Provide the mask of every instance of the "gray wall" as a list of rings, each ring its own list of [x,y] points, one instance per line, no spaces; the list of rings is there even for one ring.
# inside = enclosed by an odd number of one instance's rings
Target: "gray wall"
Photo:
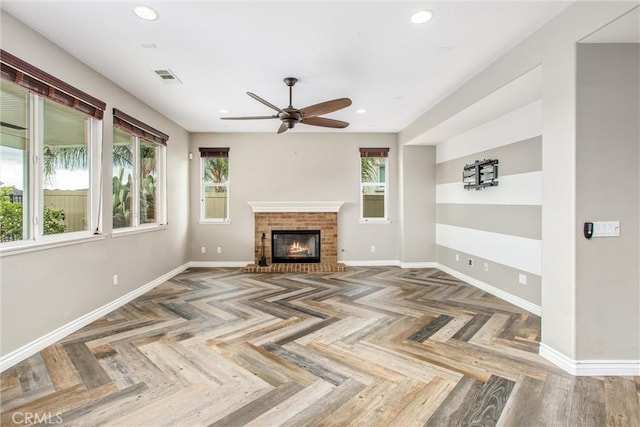
[[[402,146],[400,150],[400,225],[400,259],[403,266],[410,267],[413,263],[417,264],[435,261],[435,192],[436,172],[435,157],[436,151],[434,146]]]
[[[3,49],[107,103],[104,125],[104,196],[102,206],[106,237],[102,240],[2,257],[0,278],[1,346],[4,355],[148,283],[185,263],[189,203],[186,189],[189,185],[187,156],[189,135],[186,131],[156,112],[3,11],[1,17],[1,41]],[[111,176],[112,120],[110,112],[113,106],[170,135],[167,152],[168,183],[167,188],[169,225],[166,229],[115,238],[111,238]],[[119,285],[114,287],[111,280],[114,274],[119,274]]]
[[[253,262],[254,228],[253,213],[247,202],[300,201],[338,201],[345,202],[338,214],[338,257],[340,261],[399,261],[398,224],[398,154],[396,134],[298,133],[295,130],[281,135],[248,133],[220,134],[192,134],[190,151],[195,155],[190,165],[191,193],[191,230],[188,256],[191,261],[216,262]],[[199,167],[198,147],[229,147],[230,207],[231,224],[199,224]],[[390,224],[359,224],[360,160],[359,147],[390,147],[388,174],[390,213]],[[207,253],[201,254],[201,246],[207,247]],[[375,254],[370,251],[371,245],[376,247]],[[221,254],[216,253],[217,246],[222,248]]]
[[[640,108],[640,44],[578,44],[577,57],[576,213],[578,229],[576,235],[577,356],[581,359],[609,358],[626,359],[640,359],[640,275],[639,271],[640,243]],[[585,221],[619,220],[621,225],[621,237],[584,239],[580,227]]]

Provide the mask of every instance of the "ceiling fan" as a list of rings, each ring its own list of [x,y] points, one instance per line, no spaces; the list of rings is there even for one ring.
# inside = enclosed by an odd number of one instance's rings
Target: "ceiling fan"
[[[292,128],[298,123],[315,126],[334,128],[344,128],[348,126],[348,122],[322,117],[319,116],[340,110],[351,105],[352,101],[348,98],[340,98],[315,104],[301,109],[294,108],[292,105],[292,89],[298,80],[296,77],[285,77],[284,82],[289,88],[289,106],[285,108],[280,108],[258,96],[251,92],[247,92],[248,95],[261,103],[278,112],[278,114],[267,116],[229,117],[220,117],[224,120],[251,120],[274,119],[280,119],[282,122],[277,132],[279,134],[283,133]]]

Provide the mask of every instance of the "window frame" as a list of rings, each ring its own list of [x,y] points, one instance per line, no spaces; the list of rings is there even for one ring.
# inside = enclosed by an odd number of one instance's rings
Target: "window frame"
[[[200,186],[199,203],[200,205],[199,224],[231,224],[230,181],[229,164],[228,162],[227,178],[226,182],[218,183],[206,183],[204,179],[205,161],[210,158],[226,158],[229,163],[229,148],[227,147],[199,147],[200,155],[200,167],[199,172]],[[226,191],[226,218],[206,218],[206,205],[205,201],[206,189],[211,187],[224,187]]]
[[[111,232],[113,236],[121,235],[167,228],[167,210],[166,183],[167,177],[166,170],[166,155],[168,136],[119,110],[114,107],[113,112],[114,119],[113,130],[118,129],[129,135],[131,143],[133,159],[131,197],[131,215],[132,221],[130,226],[113,228],[113,197],[111,197]],[[142,223],[140,219],[140,205],[141,195],[140,187],[141,179],[140,175],[141,163],[140,149],[143,141],[153,145],[155,150],[157,180],[156,178],[156,203],[155,222]],[[112,157],[111,168],[113,168],[113,144],[112,147]],[[113,195],[113,185],[111,181],[111,190],[109,194]]]
[[[383,224],[390,223],[389,212],[389,148],[360,148],[359,166],[360,174],[360,217],[359,222],[362,224]],[[362,158],[384,158],[384,181],[372,182],[363,182],[362,177]],[[381,189],[383,193],[383,198],[384,210],[383,217],[365,217],[364,212],[365,203],[364,202],[365,188],[372,187],[377,194]]]
[[[21,240],[0,243],[0,256],[10,255],[93,240],[102,237],[103,224],[101,212],[102,163],[103,115],[106,104],[1,49],[0,50],[1,77],[4,82],[24,88],[27,94],[25,101],[27,129],[25,151],[25,162],[27,169],[24,173],[26,180],[23,191],[23,217],[22,222],[23,234]],[[44,189],[45,191],[43,156],[45,133],[44,123],[45,113],[45,100],[59,104],[68,109],[79,111],[85,118],[85,138],[88,174],[87,203],[87,230],[75,231],[44,235]]]

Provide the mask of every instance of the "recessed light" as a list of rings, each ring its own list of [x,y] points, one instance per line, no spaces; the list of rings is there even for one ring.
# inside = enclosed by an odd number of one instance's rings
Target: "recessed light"
[[[432,19],[432,18],[434,14],[432,11],[424,9],[417,12],[412,15],[410,19],[412,23],[419,24],[425,23]]]
[[[230,112],[230,110],[226,109],[220,109],[218,110],[220,114],[221,113],[225,114]]]
[[[367,112],[367,110],[363,108],[359,108],[361,109],[357,109],[355,112],[359,114],[363,114]]]
[[[133,10],[134,13],[140,18],[145,20],[152,21],[157,20],[159,17],[158,13],[153,9],[147,6],[141,5],[137,5]]]

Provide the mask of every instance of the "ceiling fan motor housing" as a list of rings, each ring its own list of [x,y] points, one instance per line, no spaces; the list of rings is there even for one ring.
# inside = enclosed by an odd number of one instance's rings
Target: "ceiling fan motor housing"
[[[285,84],[290,87],[294,86],[298,80],[297,78],[293,77],[285,77],[284,80]]]

